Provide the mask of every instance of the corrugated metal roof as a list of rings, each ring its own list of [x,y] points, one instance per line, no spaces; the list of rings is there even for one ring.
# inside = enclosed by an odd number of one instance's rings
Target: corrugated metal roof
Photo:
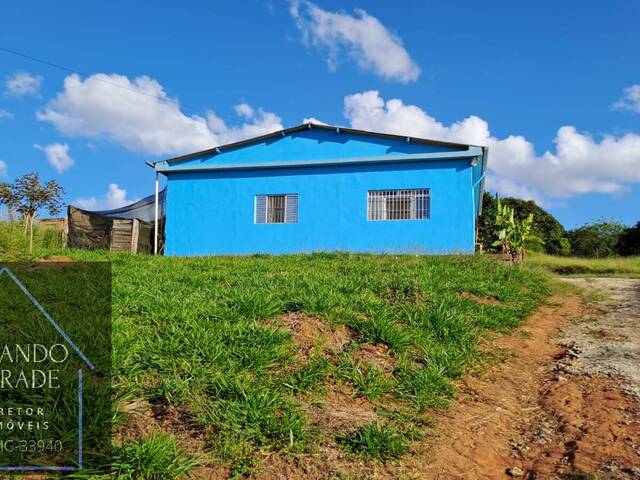
[[[204,156],[215,155],[222,153],[227,150],[230,150],[262,142],[269,139],[287,136],[302,131],[310,129],[317,129],[334,131],[356,135],[368,136],[393,140],[408,141],[412,143],[432,145],[459,148],[467,148],[474,145],[428,139],[423,138],[382,133],[328,125],[312,123],[307,123],[260,136],[224,145],[219,146],[209,149],[154,162],[147,162],[148,165],[153,166],[161,161],[170,163],[197,158]]]

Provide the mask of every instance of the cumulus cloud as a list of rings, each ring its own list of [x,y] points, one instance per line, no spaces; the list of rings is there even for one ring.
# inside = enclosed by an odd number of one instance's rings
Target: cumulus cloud
[[[54,143],[44,146],[38,144],[34,144],[33,147],[44,152],[46,158],[49,163],[58,173],[62,173],[67,169],[74,165],[74,161],[69,154],[70,146],[67,144]]]
[[[404,47],[400,38],[392,33],[376,18],[361,9],[355,9],[354,15],[342,12],[333,12],[327,11],[308,1],[293,0],[290,5],[290,14],[294,19],[297,27],[302,33],[304,42],[326,52],[328,65],[331,70],[335,69],[341,57],[345,53],[358,63],[360,67],[373,72],[385,79],[407,83],[417,80],[421,72],[420,68],[414,61]]]
[[[616,109],[634,111],[632,112],[640,113],[640,84],[634,84],[624,89],[622,97],[618,101],[614,103],[613,108]]]
[[[16,96],[36,95],[39,93],[42,81],[42,76],[34,76],[26,72],[17,72],[13,75],[6,78],[5,85],[6,88],[5,93]]]
[[[7,167],[6,163],[2,160],[0,158],[0,177],[2,177],[6,176],[7,172]]]
[[[102,197],[96,197],[78,198],[72,203],[81,209],[90,210],[99,210],[116,209],[134,202],[139,199],[128,199],[126,190],[121,188],[115,183],[109,184],[107,192]]]
[[[491,188],[504,195],[512,195],[544,201],[549,198],[567,198],[575,195],[594,192],[607,193],[616,193],[625,191],[631,183],[640,183],[640,135],[632,133],[620,136],[607,135],[598,141],[587,133],[578,132],[574,126],[563,126],[558,129],[554,142],[556,148],[541,155],[536,154],[534,145],[522,136],[513,135],[500,139],[491,135],[487,122],[474,115],[448,125],[443,124],[416,105],[407,105],[399,99],[384,100],[377,91],[368,91],[344,97],[345,116],[354,128],[488,146],[490,150],[488,182]]]
[[[316,124],[319,125],[328,125],[328,124],[314,117],[305,117],[302,122],[303,124],[310,123]]]
[[[235,107],[237,111],[238,107],[244,112],[240,115],[243,116],[247,122],[236,126],[228,126],[225,121],[213,112],[209,112],[207,116],[207,124],[209,129],[217,140],[217,144],[225,144],[234,142],[284,129],[281,118],[276,114],[259,109],[256,110],[246,104],[241,104]]]
[[[245,103],[241,103],[234,106],[234,108],[237,114],[245,118],[252,118],[254,114],[254,110],[249,104]]]
[[[13,114],[6,110],[0,109],[0,119],[11,119],[14,117]]]
[[[96,139],[106,139],[133,151],[156,155],[171,155],[188,153],[243,139],[248,137],[282,129],[281,119],[275,114],[258,109],[240,107],[246,123],[235,126],[229,126],[211,110],[205,115],[188,115],[182,112],[178,100],[168,96],[160,83],[149,77],[143,76],[132,79],[122,75],[99,73],[83,79],[75,73],[66,77],[64,83],[64,89],[36,115],[39,120],[50,123],[65,135]]]

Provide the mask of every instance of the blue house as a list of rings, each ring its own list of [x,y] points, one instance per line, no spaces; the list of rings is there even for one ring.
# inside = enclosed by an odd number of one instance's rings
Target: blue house
[[[488,150],[483,147],[377,133],[308,123],[271,134],[151,164],[157,173],[167,176],[165,239],[165,255],[202,255],[266,253],[277,254],[323,251],[432,254],[473,253],[476,242],[476,222],[480,213]]]

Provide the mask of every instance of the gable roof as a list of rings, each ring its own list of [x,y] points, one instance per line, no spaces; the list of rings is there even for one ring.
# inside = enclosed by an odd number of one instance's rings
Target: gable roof
[[[456,148],[468,148],[475,145],[435,140],[416,137],[375,132],[309,122],[296,126],[240,141],[227,144],[204,150],[171,158],[164,160],[160,160],[153,162],[145,162],[150,166],[154,167],[157,163],[164,162],[169,164],[173,163],[197,158],[205,156],[214,156],[226,151],[235,149],[263,142],[270,139],[281,137],[285,137],[304,130],[315,129],[338,132],[347,134],[380,138],[397,141],[405,141],[411,143]]]

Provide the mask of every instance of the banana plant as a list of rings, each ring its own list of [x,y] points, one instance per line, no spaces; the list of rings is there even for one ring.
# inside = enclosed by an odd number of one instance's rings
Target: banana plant
[[[533,243],[544,244],[542,239],[532,233],[533,222],[534,218],[531,212],[526,218],[520,219],[516,218],[514,209],[507,205],[503,205],[498,198],[496,219],[495,224],[497,229],[496,234],[497,239],[493,242],[492,246],[500,246],[503,253],[509,255],[513,265],[518,264],[524,259],[527,244]]]

